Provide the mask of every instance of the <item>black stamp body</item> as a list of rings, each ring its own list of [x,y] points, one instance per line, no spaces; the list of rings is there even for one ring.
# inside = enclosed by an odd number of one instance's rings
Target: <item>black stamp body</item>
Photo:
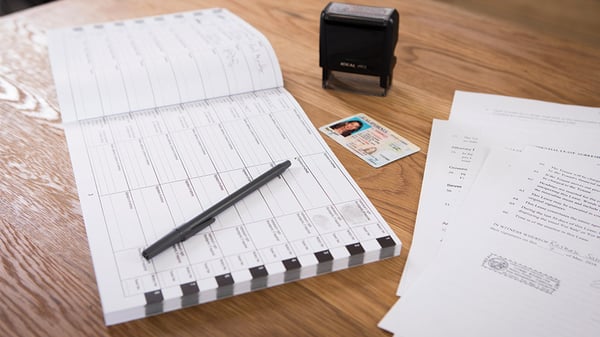
[[[398,39],[399,15],[395,9],[391,8],[373,7],[331,2],[322,10],[320,25],[320,65],[323,71],[322,84],[324,88],[354,91],[369,94],[384,96],[391,85],[393,72],[396,61],[394,54],[395,47]]]

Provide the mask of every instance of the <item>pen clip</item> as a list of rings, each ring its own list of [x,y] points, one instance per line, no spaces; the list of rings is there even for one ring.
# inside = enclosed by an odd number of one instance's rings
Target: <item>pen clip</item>
[[[180,242],[184,241],[195,235],[197,233],[210,225],[215,222],[215,218],[214,217],[207,220],[192,227],[186,232],[182,235],[181,240]]]

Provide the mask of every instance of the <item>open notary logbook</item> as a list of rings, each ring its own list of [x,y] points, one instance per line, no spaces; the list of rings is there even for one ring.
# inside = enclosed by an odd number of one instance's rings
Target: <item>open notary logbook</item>
[[[225,9],[204,10],[56,30],[49,33],[49,52],[64,124],[106,322],[110,325],[386,258],[400,254],[400,241],[330,150],[293,97],[283,87],[282,74],[272,47],[264,36],[248,24]],[[140,253],[145,247],[286,158],[293,164],[286,172],[217,217],[213,225],[183,243],[176,245],[147,262]]]

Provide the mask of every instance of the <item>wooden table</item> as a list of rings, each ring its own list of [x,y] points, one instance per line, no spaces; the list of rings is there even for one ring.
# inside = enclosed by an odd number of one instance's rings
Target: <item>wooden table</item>
[[[397,8],[401,16],[399,40],[393,86],[387,97],[370,97],[321,89],[321,69],[318,64],[319,17],[327,1],[234,1],[62,0],[19,13],[0,18],[0,266],[0,336],[269,336],[320,336],[389,335],[377,327],[377,323],[396,300],[395,291],[411,244],[432,118],[447,119],[454,90],[475,91],[600,107],[600,50],[557,40],[501,22],[471,15],[443,4],[427,1],[370,1],[375,5]],[[225,6],[263,32],[272,43],[281,63],[286,87],[297,99],[317,127],[349,115],[365,112],[423,148],[422,152],[375,170],[328,138],[328,143],[404,243],[400,257],[110,327],[104,325],[97,287],[47,54],[46,30],[53,28],[205,8]]]

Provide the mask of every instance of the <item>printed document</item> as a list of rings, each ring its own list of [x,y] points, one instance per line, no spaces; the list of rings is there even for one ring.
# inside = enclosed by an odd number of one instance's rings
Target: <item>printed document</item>
[[[600,158],[556,150],[527,147],[523,152],[496,150],[491,151],[477,178],[469,195],[463,202],[450,226],[436,259],[402,297],[379,325],[404,337],[425,336],[597,336],[600,331],[600,222]],[[423,324],[425,317],[430,324]]]
[[[413,241],[397,293],[400,297],[417,280],[420,274],[434,259],[450,220],[468,193],[487,155],[492,148],[521,149],[528,145],[561,149],[567,151],[598,154],[597,144],[600,140],[600,109],[544,102],[493,95],[469,93],[457,91],[453,103],[450,121],[434,120],[430,140]]]

